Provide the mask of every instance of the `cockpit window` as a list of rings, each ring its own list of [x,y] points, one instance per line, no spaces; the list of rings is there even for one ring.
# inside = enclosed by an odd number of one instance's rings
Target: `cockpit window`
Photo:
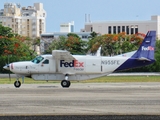
[[[37,64],[41,62],[44,58],[41,56],[40,56],[36,57],[36,58],[32,60],[32,62]]]

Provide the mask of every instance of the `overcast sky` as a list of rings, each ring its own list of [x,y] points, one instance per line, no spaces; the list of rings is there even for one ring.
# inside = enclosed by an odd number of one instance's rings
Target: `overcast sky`
[[[0,9],[4,9],[4,3],[9,2],[15,3],[19,3],[24,7],[31,6],[35,3],[39,2],[43,3],[44,8],[47,13],[46,24],[46,32],[59,32],[60,30],[60,24],[63,23],[74,21],[75,23],[75,32],[79,32],[81,28],[84,28],[85,18],[85,14],[90,14],[90,20],[94,22],[95,21],[121,21],[126,20],[124,21],[135,20],[150,20],[152,15],[160,15],[160,0],[1,0]]]

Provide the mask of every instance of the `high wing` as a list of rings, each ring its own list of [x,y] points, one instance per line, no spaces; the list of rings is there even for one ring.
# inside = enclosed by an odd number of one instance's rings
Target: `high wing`
[[[68,67],[67,69],[63,69],[65,68],[61,69],[58,65],[59,65],[59,61],[62,60],[70,61],[75,60],[76,60],[70,53],[70,52],[63,50],[53,50],[52,52],[52,56],[54,60],[55,58],[56,66],[56,72],[60,72],[65,75],[66,74],[70,74],[71,75],[75,74],[75,73],[72,68]]]
[[[75,59],[70,53],[70,52],[62,50],[53,50],[52,52],[52,56],[56,59],[61,60],[59,59],[70,60],[75,60]]]

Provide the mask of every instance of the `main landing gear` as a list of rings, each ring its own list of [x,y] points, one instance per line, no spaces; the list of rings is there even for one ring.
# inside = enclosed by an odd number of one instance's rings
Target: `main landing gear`
[[[65,79],[61,81],[61,86],[66,88],[70,88],[69,87],[71,84],[70,80],[69,82],[68,79],[68,74],[66,74],[65,77]]]

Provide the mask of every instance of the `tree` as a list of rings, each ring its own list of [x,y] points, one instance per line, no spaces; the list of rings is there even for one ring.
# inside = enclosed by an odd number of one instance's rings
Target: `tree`
[[[84,41],[80,39],[81,38],[77,35],[72,33],[73,34],[69,33],[67,36],[69,37],[67,38],[65,43],[66,49],[68,52],[69,50],[71,54],[86,54],[86,49],[87,51],[86,47],[87,49],[86,45],[87,47],[87,42]]]
[[[11,32],[12,30],[12,29],[8,27],[4,27],[1,23],[0,26],[0,36],[9,37],[10,38],[14,36],[15,35],[17,35]]]
[[[67,36],[69,37],[60,36],[58,39],[54,39],[54,40],[45,52],[46,53],[51,53],[52,51],[53,50],[57,50],[55,49],[60,50],[66,50],[70,52],[72,54],[86,54],[87,49],[86,45],[87,47],[87,43],[86,41],[82,41],[81,39],[78,35],[73,33],[69,33]]]
[[[92,53],[94,54],[100,46],[102,47],[101,51],[101,55],[106,56],[113,56],[118,54],[122,54],[123,53],[132,51],[137,49],[141,43],[143,39],[141,38],[137,35],[126,35],[123,31],[122,33],[116,34],[106,34],[99,36],[97,36],[89,40],[89,45],[88,45],[91,52]]]
[[[53,40],[51,44],[48,48],[44,53],[44,54],[49,53],[51,53],[53,49],[54,50],[66,50],[66,45],[65,47],[66,39],[64,36],[60,36],[59,38]]]
[[[80,38],[77,34],[73,33],[68,33],[67,36],[70,37],[72,36],[73,37],[80,39]]]
[[[30,40],[25,37],[23,37],[17,34],[12,33],[10,28],[2,26],[1,24],[0,26],[0,61],[1,59],[0,68],[0,72],[6,72],[3,68],[4,65],[8,63],[24,60],[30,60],[34,57],[35,57],[33,53],[34,53],[33,50],[29,49],[32,47],[26,43],[31,43],[29,42]]]
[[[97,37],[97,35],[98,35],[94,30],[91,34],[90,32],[91,38],[93,38]]]

